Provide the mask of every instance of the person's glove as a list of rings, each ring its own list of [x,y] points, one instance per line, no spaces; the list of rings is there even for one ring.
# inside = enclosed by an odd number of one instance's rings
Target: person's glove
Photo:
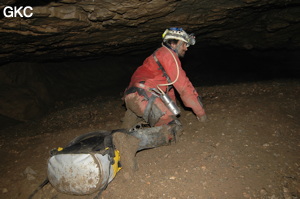
[[[201,117],[197,116],[198,121],[203,122],[205,122],[207,119],[206,113],[205,115],[199,116]]]

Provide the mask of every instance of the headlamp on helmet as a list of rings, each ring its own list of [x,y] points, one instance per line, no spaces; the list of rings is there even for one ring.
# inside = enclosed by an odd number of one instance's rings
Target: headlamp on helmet
[[[187,45],[188,48],[190,45],[194,45],[196,43],[194,34],[192,34],[188,35],[182,28],[168,28],[170,29],[166,29],[162,36],[163,40],[163,42],[165,42],[170,39],[180,40],[185,42]]]

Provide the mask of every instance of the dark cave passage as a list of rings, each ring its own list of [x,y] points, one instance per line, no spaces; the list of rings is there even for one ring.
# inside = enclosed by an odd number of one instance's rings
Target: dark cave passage
[[[236,83],[262,81],[276,79],[300,78],[300,68],[298,64],[300,61],[300,51],[276,50],[263,51],[255,50],[246,50],[230,49],[219,47],[216,48],[206,48],[195,51],[192,48],[183,61],[183,65],[186,65],[185,68],[192,82],[194,82],[195,86],[208,85],[210,86]]]
[[[57,104],[68,104],[68,101],[80,100],[87,97],[106,96],[121,98],[124,90],[127,86],[134,71],[151,52],[138,55],[129,55],[107,56],[97,60],[83,61],[75,61],[43,63],[13,63],[0,68],[2,80],[2,84],[3,92],[6,97],[2,97],[4,104],[12,107],[6,107],[7,111],[0,114],[1,126],[2,129],[8,126],[19,123],[37,119],[47,114],[56,107]],[[272,51],[249,51],[243,50],[215,48],[209,47],[200,49],[191,47],[182,61],[183,67],[194,86],[199,88],[200,96],[202,91],[201,87],[210,86],[217,86],[247,82],[267,81],[278,79],[298,79],[300,76],[300,71],[298,64],[300,60],[299,51],[274,50]],[[6,103],[11,99],[14,103]],[[20,109],[15,109],[15,107],[20,107]]]

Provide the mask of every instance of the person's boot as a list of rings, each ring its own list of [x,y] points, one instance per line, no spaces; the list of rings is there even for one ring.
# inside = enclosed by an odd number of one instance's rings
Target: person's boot
[[[146,128],[135,129],[135,128],[128,132],[128,134],[133,136],[139,139],[140,140],[139,144],[138,151],[145,149],[153,148],[161,146],[168,145],[170,142],[175,140],[173,129],[175,127],[168,125],[163,125],[161,126]]]
[[[119,149],[120,155],[120,162],[125,175],[127,175],[127,178],[131,178],[129,177],[138,169],[138,165],[135,156],[139,146],[140,140],[135,137],[125,133],[121,132],[117,132],[113,134],[113,143],[115,146],[118,151]]]
[[[168,123],[169,129],[169,130],[173,136],[174,140],[172,140],[176,142],[178,140],[178,136],[179,137],[182,135],[183,127],[181,123],[178,119],[175,119]]]

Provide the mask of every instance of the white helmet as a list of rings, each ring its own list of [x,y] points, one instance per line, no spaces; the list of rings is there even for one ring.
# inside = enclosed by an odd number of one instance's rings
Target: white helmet
[[[166,29],[162,36],[163,40],[163,42],[165,42],[170,39],[180,40],[183,41],[187,43],[187,47],[196,43],[195,38],[196,37],[192,34],[188,35],[182,28],[168,28],[170,29]]]

